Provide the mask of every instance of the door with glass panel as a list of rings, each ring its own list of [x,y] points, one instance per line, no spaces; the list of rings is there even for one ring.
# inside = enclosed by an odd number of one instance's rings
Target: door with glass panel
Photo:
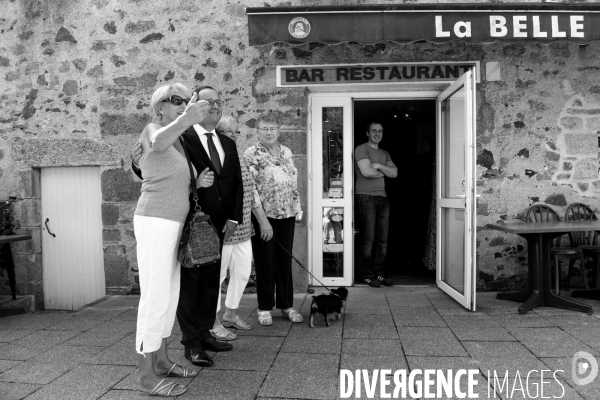
[[[436,161],[437,169],[437,269],[436,284],[444,291],[467,309],[475,311],[475,291],[476,273],[475,250],[475,212],[476,208],[475,179],[475,83],[473,72],[468,71],[441,94],[437,97],[437,146],[438,152]]]
[[[312,272],[316,279],[311,278],[312,285],[341,286],[350,286],[352,282],[353,261],[352,190],[353,183],[352,132],[352,97],[342,97],[312,96],[311,101],[311,128],[309,138],[309,144],[311,151],[310,174],[310,204],[309,237]]]

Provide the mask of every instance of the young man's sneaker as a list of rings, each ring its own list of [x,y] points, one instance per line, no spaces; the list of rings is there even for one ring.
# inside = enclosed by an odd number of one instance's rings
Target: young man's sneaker
[[[384,276],[379,275],[378,277],[377,275],[377,280],[382,284],[386,286],[391,286],[393,285],[393,281],[391,279],[383,277]]]
[[[365,278],[362,280],[370,286],[373,287],[379,287],[381,286],[381,282],[376,279],[373,279]]]

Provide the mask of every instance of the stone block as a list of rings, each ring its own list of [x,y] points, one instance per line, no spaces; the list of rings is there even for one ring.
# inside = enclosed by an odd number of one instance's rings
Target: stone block
[[[282,130],[279,139],[280,143],[290,148],[294,155],[307,155],[306,131],[302,130]]]
[[[102,137],[122,135],[138,135],[151,120],[151,116],[148,114],[130,114],[126,115],[122,114],[112,114],[104,113],[100,115],[100,132]]]
[[[43,278],[43,269],[42,254],[18,254],[13,251],[13,260],[15,264],[16,280],[25,282],[32,281],[41,281]],[[34,293],[25,293],[29,295]]]
[[[294,164],[298,171],[297,184],[300,198],[301,206],[304,211],[305,217],[301,224],[305,224],[308,210],[307,187],[308,179],[308,175],[307,162],[306,157],[302,156],[294,156]]]
[[[40,198],[41,194],[40,170],[33,168],[19,171],[20,197],[25,198]]]
[[[588,118],[587,121],[587,129],[590,130],[596,131],[597,133],[600,132],[600,118],[596,117],[592,118]]]
[[[488,203],[482,203],[478,202],[477,205],[477,215],[481,215],[485,216],[489,215]]]
[[[88,139],[53,139],[49,140],[41,139],[30,139],[13,141],[13,156],[15,160],[30,166],[41,167],[63,166],[120,165],[120,155],[115,153],[109,146],[103,143]]]
[[[571,133],[566,133],[564,136],[566,147],[566,153],[571,155],[578,154],[598,154],[598,139],[597,134]]]
[[[21,241],[15,242],[11,245],[12,247],[13,254],[17,253],[20,254],[37,254],[42,252],[42,230],[41,226],[36,227],[15,229],[15,233],[19,234],[32,235],[32,240]]]
[[[565,129],[571,130],[582,129],[583,127],[583,121],[581,118],[577,117],[564,117],[560,119],[559,124]]]
[[[41,203],[39,199],[29,198],[31,199],[24,199],[14,202],[12,207],[13,211],[13,218],[20,226],[27,227],[41,226]]]
[[[114,225],[117,223],[119,215],[119,208],[118,204],[108,203],[103,203],[101,206],[102,217],[102,221],[103,225]]]
[[[119,230],[117,229],[104,229],[103,232],[103,242],[120,242],[121,240],[121,234]]]
[[[565,194],[559,193],[548,196],[544,201],[544,203],[557,206],[565,206],[568,204],[567,203],[566,199],[564,195]]]
[[[104,250],[104,264],[106,285],[107,287],[116,286],[126,286],[130,285],[129,279],[129,264],[119,245],[109,245]]]
[[[101,179],[101,185],[103,201],[113,202],[128,201],[137,201],[140,195],[141,181],[137,180],[134,180],[131,173],[122,169],[110,169],[102,172]]]
[[[580,161],[575,164],[574,169],[574,174],[573,179],[590,179],[598,177],[598,158],[588,158]]]
[[[577,183],[577,185],[582,192],[584,192],[588,190],[589,184],[587,183]]]
[[[564,162],[563,165],[563,170],[568,171],[572,170],[572,163],[570,162]]]

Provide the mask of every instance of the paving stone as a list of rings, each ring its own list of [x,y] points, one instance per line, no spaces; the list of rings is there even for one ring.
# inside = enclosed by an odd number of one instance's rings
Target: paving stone
[[[42,400],[53,399],[70,400],[93,399],[101,396],[112,387],[126,376],[130,374],[133,369],[133,367],[96,365],[81,364],[42,388],[26,399],[29,400]]]
[[[99,400],[140,400],[140,392],[132,389],[133,390],[110,390],[102,396]]]
[[[0,373],[4,372],[8,370],[9,370],[15,366],[21,364],[21,361],[14,361],[4,360],[0,360]]]
[[[445,294],[437,294],[426,294],[427,297],[440,314],[448,314],[469,315],[474,314],[467,310],[447,295]]]
[[[421,370],[428,369],[437,369],[446,370],[450,369],[454,371],[461,369],[478,369],[479,365],[477,362],[470,357],[434,357],[412,356],[406,356],[406,357],[410,370],[421,369]]]
[[[394,339],[398,338],[397,331],[393,321],[391,314],[385,315],[374,315],[370,314],[366,315],[362,314],[359,315],[347,314],[344,321],[344,330],[343,335],[344,339],[351,338],[387,339]]]
[[[89,330],[99,325],[104,323],[104,319],[95,319],[88,316],[77,315],[73,315],[61,322],[46,328],[46,330],[58,330],[79,331],[81,332]]]
[[[18,365],[6,372],[0,374],[0,381],[19,383],[42,384],[48,384],[71,369],[71,366],[62,364],[50,363],[43,363],[27,361]]]
[[[536,386],[531,383],[528,387],[525,378],[521,378],[521,384],[517,381],[515,384],[515,378],[509,378],[508,382],[510,386],[501,391],[497,389],[498,392],[503,400],[511,399],[534,399],[541,398],[540,386],[540,382],[534,382],[538,385]],[[543,397],[548,398],[558,398],[562,400],[583,400],[585,399],[563,380],[556,380],[552,379],[545,380]],[[529,387],[529,392],[526,391]]]
[[[497,358],[531,359],[535,357],[527,348],[520,343],[516,342],[476,342],[464,341],[462,344],[474,359]]]
[[[478,314],[473,316],[449,315],[443,315],[443,318],[446,323],[451,329],[456,327],[460,328],[463,327],[468,326],[472,327],[476,329],[483,328],[493,328],[500,327],[500,325],[496,323],[496,318],[491,317],[485,314]]]
[[[66,344],[73,345],[105,346],[110,346],[129,334],[136,331],[136,327],[134,321],[107,321],[95,328],[80,334],[72,339]]]
[[[396,356],[401,357],[403,354],[400,340],[386,339],[344,339],[342,343],[342,354],[355,354],[374,355]]]
[[[571,356],[578,351],[585,351],[597,355],[599,352],[591,348],[579,340],[560,329],[551,327],[549,328],[539,328],[535,329],[525,328],[515,330],[511,333],[535,355],[539,357],[566,357]]]
[[[358,369],[365,369],[371,371],[371,372],[376,369],[389,369],[393,371],[409,368],[404,356],[390,355],[351,354],[343,354],[341,358],[341,369],[346,369],[354,372]]]
[[[594,317],[590,315],[580,313],[579,315],[544,315],[544,318],[556,326],[563,327],[567,327],[577,325],[585,326],[596,330],[600,335],[600,319]]]
[[[575,384],[572,378],[572,357],[567,357],[565,358],[543,358],[541,359],[551,370],[556,371],[558,377],[562,379],[577,392],[587,400],[596,400],[600,398],[600,377],[595,378],[592,382],[586,385],[579,385]]]
[[[285,341],[281,352],[306,353],[335,354],[340,354],[341,350],[342,338],[338,336],[328,337],[322,337],[316,338],[307,336],[293,337],[288,336]]]
[[[527,327],[535,328],[542,327],[549,327],[556,326],[551,322],[539,315],[533,314],[526,314],[524,315],[502,315],[494,317],[496,323],[504,328],[510,332],[515,329]]]
[[[534,309],[535,313],[542,316],[563,315],[576,315],[581,316],[583,313],[580,311],[571,310],[552,307],[538,307]],[[579,301],[579,299],[576,300]]]
[[[407,307],[393,308],[392,313],[396,326],[401,327],[446,327],[447,325],[435,308],[431,306],[417,306],[413,307]]]
[[[33,314],[24,314],[6,317],[2,317],[2,322],[0,325],[0,330],[30,330],[35,331],[45,329],[62,321],[70,317],[73,313],[62,313],[40,312]]]
[[[0,330],[0,342],[7,343],[13,342],[35,332],[34,330]]]
[[[85,308],[74,315],[76,316],[89,319],[104,321],[107,321],[127,311],[127,309],[123,308],[110,309],[98,308]]]
[[[20,346],[12,344],[3,344],[0,348],[0,359],[5,360],[22,361],[26,361],[39,354],[39,350],[32,347]]]
[[[39,353],[29,361],[34,362],[54,363],[64,365],[69,365],[73,367],[86,361],[91,357],[104,350],[104,347],[84,346],[78,346],[58,345],[53,347],[45,352]]]
[[[42,385],[38,385],[18,383],[14,383],[0,382],[0,392],[2,395],[2,400],[19,400],[23,399],[32,393],[43,387]]]
[[[399,332],[403,348],[406,355],[421,356],[466,356],[468,355],[460,343],[449,328],[429,328],[407,327],[399,329]]]
[[[69,331],[39,331],[13,342],[12,344],[19,346],[31,347],[36,348],[38,352],[48,349],[56,345],[63,343],[79,334],[79,332]]]
[[[377,314],[382,315],[390,315],[390,310],[388,302],[387,304],[387,299],[383,298],[375,297],[367,298],[354,298],[349,296],[345,306],[345,310],[346,314],[359,315]]]
[[[388,303],[390,308],[405,307],[433,307],[431,301],[422,293],[399,293],[397,294],[388,294],[386,295]]]
[[[596,350],[600,350],[600,333],[599,329],[594,326],[578,325],[571,325],[569,326],[563,326],[562,329],[566,331],[566,332],[584,343],[592,348]]]
[[[113,296],[109,296],[104,300],[95,304],[91,308],[95,309],[116,308],[137,308],[139,304],[140,295],[115,295]]]
[[[210,369],[221,370],[235,370],[258,371],[268,372],[277,355],[277,352],[270,352],[258,351],[251,349],[238,349],[237,343],[233,351],[216,353],[213,358],[215,365]]]
[[[195,399],[227,400],[236,399],[242,400],[247,399],[254,399],[259,391],[262,382],[267,372],[251,371],[235,371],[213,370],[203,369],[198,376],[187,387],[188,391],[184,396]]]
[[[493,328],[470,327],[472,326],[466,326],[450,328],[452,331],[460,341],[516,341],[516,339],[507,331],[500,327]]]
[[[109,347],[105,348],[97,354],[87,359],[86,363],[91,364],[105,364],[126,365],[137,366],[137,354],[135,350],[135,334],[130,334]]]
[[[317,325],[315,322],[315,327],[311,328],[307,326],[295,324],[292,327],[287,337],[290,338],[302,338],[306,337],[315,339],[316,340],[323,338],[340,337],[341,339],[344,327],[343,323],[340,321],[335,324],[332,322],[329,328],[324,325]]]
[[[526,377],[529,372],[535,370],[540,371],[548,368],[543,362],[536,358],[529,358],[525,359],[521,358],[508,358],[486,357],[482,357],[480,358],[475,358],[474,362],[478,363],[479,367],[482,372],[482,374],[488,377],[502,377],[506,376],[513,377],[518,373],[522,377]],[[549,373],[545,373],[545,380]]]
[[[305,399],[328,399],[335,398],[339,390],[339,356],[326,354],[311,354],[279,353],[259,392],[260,397],[289,397]]]
[[[134,309],[129,309],[124,312],[117,315],[112,319],[116,320],[122,320],[137,321],[138,311],[137,307]]]

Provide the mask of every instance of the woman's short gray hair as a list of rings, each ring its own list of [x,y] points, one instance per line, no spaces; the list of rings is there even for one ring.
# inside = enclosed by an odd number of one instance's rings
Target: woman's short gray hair
[[[162,116],[159,111],[160,110],[159,106],[163,100],[168,99],[173,92],[182,92],[187,99],[191,98],[192,92],[188,87],[180,83],[175,82],[173,83],[167,84],[159,87],[154,93],[151,100],[150,106],[154,113],[157,118],[162,119]]]
[[[256,125],[258,128],[258,126],[261,122],[272,123],[276,124],[278,127],[281,126],[280,119],[278,113],[274,112],[265,112],[258,117]]]
[[[233,128],[233,127],[237,128],[238,124],[238,123],[234,117],[224,115],[226,116],[222,116],[221,120],[219,122],[216,127],[217,130],[221,131],[225,130],[229,128]]]

